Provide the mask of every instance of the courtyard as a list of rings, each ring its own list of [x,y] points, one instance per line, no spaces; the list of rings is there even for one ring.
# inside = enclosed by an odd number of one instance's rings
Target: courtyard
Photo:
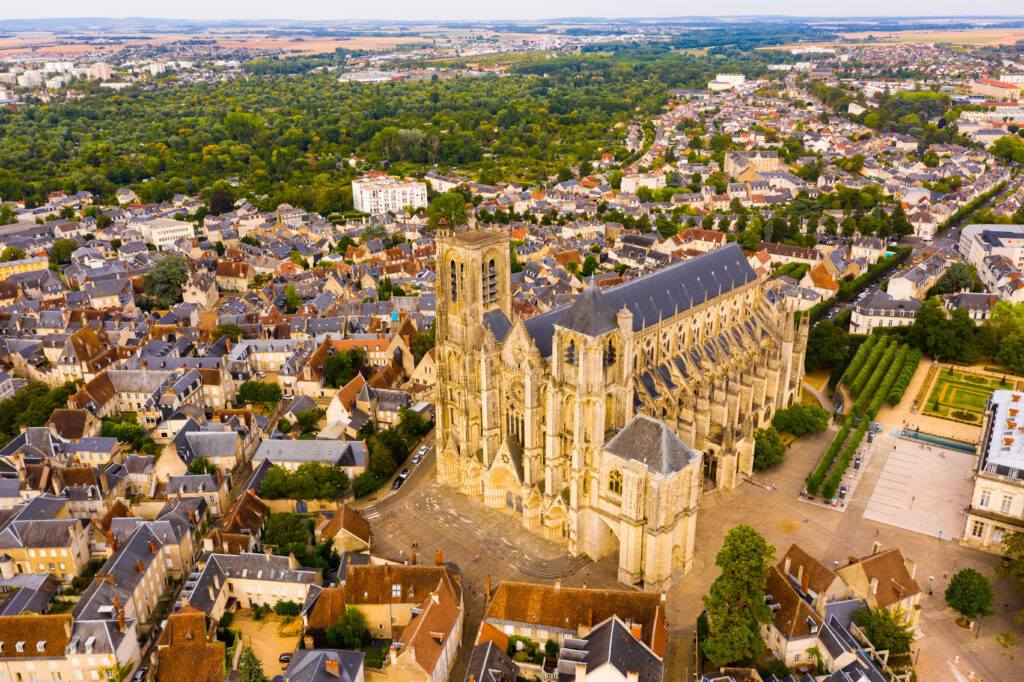
[[[253,619],[251,611],[245,610],[235,613],[230,628],[240,630],[243,646],[251,648],[262,663],[265,674],[270,678],[283,673],[288,664],[279,662],[279,657],[282,653],[295,651],[298,646],[302,628],[302,618],[277,616],[272,613],[264,615],[260,620]]]

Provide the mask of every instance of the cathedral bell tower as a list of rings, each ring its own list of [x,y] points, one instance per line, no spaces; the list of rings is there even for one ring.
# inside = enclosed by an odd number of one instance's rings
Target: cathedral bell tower
[[[467,227],[440,227],[436,233],[436,290],[437,388],[438,468],[440,480],[472,492],[476,483],[459,479],[466,470],[463,462],[453,461],[474,458],[486,468],[499,445],[500,431],[496,345],[486,343],[488,334],[504,334],[510,325],[512,310],[510,274],[510,239],[503,229],[480,227],[472,217]]]

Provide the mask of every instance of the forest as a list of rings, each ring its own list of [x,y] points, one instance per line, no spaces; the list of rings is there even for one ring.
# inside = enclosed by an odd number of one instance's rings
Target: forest
[[[107,202],[118,187],[131,186],[143,201],[162,201],[178,193],[206,192],[219,179],[236,178],[243,192],[268,195],[268,205],[286,202],[326,214],[350,209],[351,198],[342,187],[357,172],[346,163],[353,154],[402,174],[420,172],[433,165],[477,172],[482,181],[543,179],[559,165],[592,159],[607,151],[625,157],[623,124],[641,111],[654,114],[667,100],[667,88],[700,86],[720,71],[738,71],[759,76],[774,57],[770,52],[738,53],[731,57],[623,51],[613,55],[580,55],[524,64],[507,77],[457,77],[375,84],[338,83],[332,74],[270,74],[215,83],[181,85],[170,76],[154,89],[95,93],[75,101],[0,111],[0,198],[41,203],[49,192],[88,190]]]

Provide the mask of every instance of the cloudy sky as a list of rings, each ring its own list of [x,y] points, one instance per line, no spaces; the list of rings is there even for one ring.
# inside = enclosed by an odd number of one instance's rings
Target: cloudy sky
[[[0,19],[91,16],[96,17],[157,17],[195,19],[398,19],[419,20],[442,19],[538,19],[574,16],[632,17],[703,16],[725,11],[732,15],[755,14],[761,15],[874,16],[899,14],[903,16],[933,16],[956,15],[970,10],[974,16],[1011,13],[1013,4],[1000,0],[976,0],[967,5],[953,0],[907,0],[897,3],[887,0],[863,0],[853,3],[823,3],[818,0],[734,0],[727,4],[671,0],[561,0],[520,0],[515,3],[473,0],[392,0],[382,3],[346,0],[180,0],[165,3],[139,2],[135,0],[95,0],[84,4],[78,0],[50,0],[44,3],[3,0],[0,4]]]

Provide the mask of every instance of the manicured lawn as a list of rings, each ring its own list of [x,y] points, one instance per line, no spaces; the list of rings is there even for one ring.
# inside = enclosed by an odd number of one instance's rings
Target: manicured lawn
[[[1000,389],[1015,389],[1019,387],[1017,381],[1008,378],[1004,384],[1002,379],[955,369],[951,374],[947,367],[938,372],[923,409],[924,413],[939,417],[969,422],[980,423],[986,402],[993,391]]]

